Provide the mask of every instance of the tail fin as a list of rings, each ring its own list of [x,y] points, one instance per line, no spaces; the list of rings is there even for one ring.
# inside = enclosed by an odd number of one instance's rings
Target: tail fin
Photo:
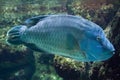
[[[9,44],[18,45],[23,43],[23,40],[22,42],[21,37],[23,33],[27,28],[27,27],[23,25],[18,25],[20,26],[16,26],[10,29],[7,33],[7,37],[6,42]]]

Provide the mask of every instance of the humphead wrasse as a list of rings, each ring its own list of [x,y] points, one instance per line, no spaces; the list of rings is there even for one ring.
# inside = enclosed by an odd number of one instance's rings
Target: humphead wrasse
[[[19,25],[14,27],[8,31],[6,40],[8,43],[16,45],[23,44],[28,47],[36,51],[43,52],[47,52],[47,53],[59,55],[67,57],[74,59],[78,61],[82,61],[86,62],[93,61],[101,61],[105,60],[113,56],[115,50],[113,46],[107,38],[106,39],[105,33],[104,33],[102,28],[96,24],[81,17],[69,15],[44,15],[42,16],[33,17],[29,19],[28,18],[25,22],[25,25]]]

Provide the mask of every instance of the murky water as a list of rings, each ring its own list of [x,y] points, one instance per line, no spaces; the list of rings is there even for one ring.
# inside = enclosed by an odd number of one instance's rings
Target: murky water
[[[106,79],[113,80],[120,80],[119,74],[118,77],[116,78],[110,76],[112,75],[112,69],[109,66],[107,70],[106,66],[106,64],[111,65],[107,62],[89,63],[78,62],[68,58],[61,57],[59,56],[36,52],[29,49],[22,45],[18,46],[13,46],[6,44],[6,34],[8,30],[12,27],[16,25],[24,24],[24,21],[29,18],[35,16],[41,15],[58,14],[68,14],[81,16],[85,18],[94,22],[99,25],[104,29],[105,29],[112,20],[114,17],[119,7],[119,0],[113,1],[115,0],[1,0],[0,3],[0,80],[108,80]],[[110,75],[106,75],[106,74],[108,69],[110,69],[107,73],[111,73]],[[120,73],[115,72],[118,74]],[[102,75],[103,79],[101,77]]]

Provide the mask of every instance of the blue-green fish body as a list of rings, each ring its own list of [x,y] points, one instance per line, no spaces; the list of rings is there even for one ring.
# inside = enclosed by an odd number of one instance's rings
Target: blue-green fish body
[[[55,54],[68,57],[79,61],[86,61],[84,62],[93,61],[100,61],[105,60],[109,58],[113,55],[114,48],[113,46],[105,36],[105,35],[102,29],[97,25],[96,24],[81,17],[69,15],[44,15],[46,16],[41,16],[35,17],[28,19],[25,21],[26,25],[32,26],[30,28],[26,28],[28,27],[24,25],[20,25],[15,27],[8,31],[7,36],[8,37],[7,42],[11,43],[12,44],[23,44],[33,49],[33,50],[51,53],[51,54]]]

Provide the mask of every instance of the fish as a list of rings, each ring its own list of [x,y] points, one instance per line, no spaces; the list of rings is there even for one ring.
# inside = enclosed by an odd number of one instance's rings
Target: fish
[[[103,61],[108,59],[112,57],[114,54],[115,49],[111,42],[107,39],[103,30],[100,26],[80,16],[68,15],[63,14],[61,15],[42,15],[30,18],[24,21],[24,25],[19,25],[15,26],[9,30],[8,29],[7,35],[6,42],[13,45],[18,45],[22,44],[35,51],[41,52],[44,53],[52,54],[61,56],[73,59],[77,61],[87,62],[94,61]]]

